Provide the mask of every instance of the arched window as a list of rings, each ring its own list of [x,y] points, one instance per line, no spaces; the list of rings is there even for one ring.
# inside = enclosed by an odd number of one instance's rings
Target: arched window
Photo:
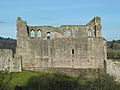
[[[65,33],[66,38],[67,37],[71,37],[72,35],[72,34],[71,30],[67,30]]]
[[[38,30],[37,35],[38,33],[38,35],[39,40],[42,36],[42,34],[41,30]]]
[[[51,33],[49,32],[47,32],[47,39],[50,39],[51,35]]]
[[[35,34],[34,30],[31,30],[30,33],[30,37],[34,38]]]
[[[92,30],[90,28],[88,31],[88,36],[91,37],[92,37]]]

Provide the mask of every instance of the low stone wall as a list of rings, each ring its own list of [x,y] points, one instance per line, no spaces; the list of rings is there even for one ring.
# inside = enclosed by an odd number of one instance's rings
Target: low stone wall
[[[116,61],[108,60],[106,62],[106,72],[110,75],[115,77],[117,81],[120,81],[120,62]]]
[[[13,54],[12,50],[6,49],[0,49],[0,71],[3,70],[9,71],[11,67],[11,63],[13,55]]]
[[[21,71],[21,57],[16,56],[15,54],[13,59],[13,51],[9,49],[0,49],[0,71],[6,71],[13,72],[17,72]]]

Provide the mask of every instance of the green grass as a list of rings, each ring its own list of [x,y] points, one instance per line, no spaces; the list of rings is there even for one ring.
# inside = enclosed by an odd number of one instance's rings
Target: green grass
[[[53,74],[51,73],[38,72],[32,71],[23,71],[21,72],[17,72],[11,73],[8,75],[12,77],[12,78],[10,82],[10,86],[11,90],[14,90],[15,86],[25,86],[29,79],[33,77],[43,77],[41,76],[53,77]]]
[[[14,90],[15,88],[15,86],[25,86],[29,81],[32,77],[41,78],[45,78],[43,77],[51,79],[54,78],[56,78],[60,80],[66,80],[71,81],[75,79],[76,78],[72,77],[60,74],[54,73],[48,73],[42,72],[28,71],[21,71],[23,72],[18,72],[10,73],[5,77],[11,77],[12,78],[10,82],[9,81],[10,87],[9,85],[9,90]]]
[[[12,78],[11,82],[10,82],[12,87],[15,87],[16,85],[21,86],[25,85],[29,79],[33,76],[38,76],[40,74],[36,72],[26,71],[21,72],[11,73]]]
[[[120,50],[116,50],[108,49],[107,52],[107,58],[110,59],[116,59],[117,60],[118,59],[119,61],[120,57]]]
[[[61,74],[55,73],[36,72],[34,71],[23,71],[21,72],[7,73],[6,72],[4,76],[5,78],[4,82],[5,80],[7,83],[7,80],[6,78],[12,77],[11,78],[10,82],[8,82],[8,89],[0,89],[1,90],[15,90],[15,89],[16,86],[20,86],[24,89],[22,90],[38,90],[39,86],[40,88],[40,90],[114,90],[112,89],[115,88],[115,90],[120,90],[120,85],[115,82],[113,78],[108,75],[104,74],[98,75],[99,78],[87,78],[86,79],[85,74],[81,76],[77,77],[73,77]],[[103,85],[105,87],[102,89]],[[1,75],[2,77],[2,74]],[[107,89],[104,89],[105,88]]]

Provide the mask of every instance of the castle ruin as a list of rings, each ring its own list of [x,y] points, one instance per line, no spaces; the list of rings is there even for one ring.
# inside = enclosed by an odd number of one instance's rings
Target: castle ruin
[[[107,58],[106,51],[106,40],[102,37],[101,30],[101,21],[100,17],[96,17],[90,21],[90,22],[85,25],[63,25],[59,27],[47,26],[30,26],[24,21],[19,17],[18,17],[16,22],[17,26],[17,41],[16,54],[9,60],[7,60],[11,63],[8,68],[12,71],[31,70],[55,70],[53,69],[60,70],[58,69],[63,70],[77,69],[75,70],[84,69],[104,69],[105,67],[105,62]]]

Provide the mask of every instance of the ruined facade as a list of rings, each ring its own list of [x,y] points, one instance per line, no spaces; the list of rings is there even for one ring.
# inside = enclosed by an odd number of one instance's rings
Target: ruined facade
[[[105,69],[105,63],[107,58],[106,51],[106,40],[102,37],[101,32],[101,21],[100,17],[96,17],[90,21],[90,22],[85,25],[63,25],[59,27],[47,26],[30,26],[24,21],[19,17],[18,17],[16,22],[17,24],[17,42],[16,51],[15,55],[12,51],[13,50],[5,49],[0,49],[0,70],[7,70],[11,72],[19,71],[24,70],[35,70],[46,71],[44,70],[51,71],[56,71],[72,73],[78,73],[80,69],[81,70],[96,69]]]
[[[17,39],[16,56],[20,58],[21,58],[21,68],[24,70],[35,70],[54,69],[86,69],[90,68],[95,69],[103,69],[106,58],[106,40],[102,37],[101,32],[101,21],[100,17],[96,17],[90,21],[90,22],[85,25],[63,25],[59,27],[47,26],[30,26],[24,21],[19,17],[17,19]]]
[[[21,67],[22,67],[21,62],[21,57],[16,57],[18,56],[13,54],[15,53],[11,50],[9,49],[0,49],[0,71],[5,71],[14,72],[18,72],[22,70]]]

